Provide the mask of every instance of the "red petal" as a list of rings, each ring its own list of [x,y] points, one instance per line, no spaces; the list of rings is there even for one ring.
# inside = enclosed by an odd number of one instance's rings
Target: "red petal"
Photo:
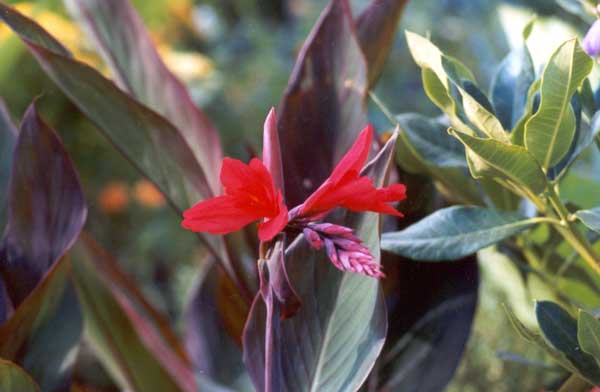
[[[278,199],[279,213],[275,216],[267,220],[259,225],[258,236],[261,241],[269,241],[284,229],[288,222],[288,210],[283,201],[283,197],[280,191],[278,194]]]
[[[372,142],[373,127],[370,124],[362,130],[353,145],[336,166],[329,178],[332,182],[337,182],[343,178],[348,172],[354,171],[358,174],[366,162]]]
[[[187,229],[196,232],[206,232],[214,234],[224,234],[236,231],[248,224],[263,217],[255,211],[244,208],[246,203],[232,196],[219,196],[201,202],[184,212],[182,226]]]

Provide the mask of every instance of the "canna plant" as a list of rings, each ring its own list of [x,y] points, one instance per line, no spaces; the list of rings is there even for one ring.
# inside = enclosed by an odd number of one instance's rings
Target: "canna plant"
[[[415,269],[409,260],[380,252],[381,212],[398,217],[401,213],[388,204],[406,197],[404,185],[389,185],[389,178],[397,175],[393,159],[397,135],[382,144],[367,125],[366,94],[376,83],[392,43],[406,0],[374,0],[354,19],[347,0],[331,0],[303,46],[278,111],[266,119],[262,158],[247,165],[223,156],[217,129],[193,102],[184,85],[167,69],[133,7],[126,1],[67,0],[66,5],[110,71],[110,78],[76,58],[54,37],[33,20],[0,1],[0,18],[21,40],[49,78],[139,172],[154,183],[186,227],[199,232],[198,239],[208,256],[199,263],[197,283],[184,316],[183,339],[102,246],[83,230],[87,208],[74,166],[55,132],[36,114],[35,105],[27,112],[17,133],[6,110],[1,110],[3,217],[4,234],[0,255],[1,281],[0,370],[9,391],[109,390],[158,391],[412,390],[421,383],[423,390],[442,390],[453,376],[469,333],[477,296],[477,266],[472,255],[446,267],[443,281],[432,277],[433,270]],[[109,377],[108,385],[96,385],[85,366],[99,362]],[[254,226],[245,224],[265,218],[258,226],[259,245],[254,242]],[[402,221],[391,218],[384,226],[395,227]],[[240,229],[246,233],[216,236]],[[435,377],[422,378],[434,368]],[[413,359],[414,349],[424,354]]]
[[[488,95],[479,88],[471,71],[457,59],[445,54],[426,38],[411,32],[405,32],[412,57],[421,70],[423,87],[428,97],[443,113],[442,117],[432,119],[416,113],[407,113],[393,116],[378,99],[373,97],[400,131],[396,161],[407,172],[429,176],[439,191],[454,205],[438,210],[400,231],[383,233],[381,249],[412,259],[430,262],[455,260],[495,244],[495,249],[516,264],[528,285],[537,280],[545,290],[530,292],[534,298],[539,295],[534,311],[539,332],[517,318],[509,307],[506,313],[521,336],[546,351],[564,370],[562,391],[587,391],[600,382],[600,359],[597,348],[599,330],[596,316],[600,298],[600,234],[598,223],[600,188],[597,184],[589,199],[592,208],[585,209],[577,199],[568,199],[561,194],[573,185],[565,181],[572,171],[577,171],[577,160],[598,156],[600,144],[600,113],[589,77],[595,62],[587,53],[596,56],[597,26],[591,28],[581,48],[576,37],[560,44],[546,62],[540,74],[536,73],[526,42],[534,26],[533,20],[524,27],[522,46],[510,52],[496,70]],[[487,262],[482,253],[481,263]]]

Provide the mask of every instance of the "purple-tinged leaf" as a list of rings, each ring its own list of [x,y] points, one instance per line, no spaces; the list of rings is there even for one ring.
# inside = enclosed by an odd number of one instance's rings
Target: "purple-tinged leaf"
[[[122,388],[138,392],[149,391],[171,391],[193,392],[197,389],[194,377],[187,364],[171,346],[160,330],[151,320],[139,312],[130,292],[126,291],[103,264],[108,262],[104,256],[82,242],[78,242],[73,249],[73,278],[79,299],[84,312],[85,327],[91,342],[100,360]]]
[[[202,169],[196,160],[192,151],[175,127],[167,120],[128,95],[94,69],[72,58],[66,50],[39,25],[12,8],[0,2],[0,17],[23,41],[45,71],[82,112],[91,120],[132,164],[158,186],[176,208],[183,210],[199,199],[210,197],[212,193]]]
[[[369,88],[373,87],[376,83],[382,71],[393,43],[399,21],[409,0],[373,0],[368,6],[359,16],[356,21],[357,35],[368,65],[368,74]]]
[[[271,108],[264,123],[263,136],[263,155],[262,159],[265,166],[269,171],[272,177],[276,189],[284,190],[283,168],[280,143],[277,125],[277,121],[274,108]]]
[[[58,392],[68,390],[71,380],[72,369],[77,353],[83,327],[82,317],[75,293],[69,278],[71,266],[66,256],[54,264],[39,284],[19,306],[8,320],[0,326],[0,357],[13,361],[23,367],[39,384],[43,391]]]
[[[444,390],[456,371],[469,336],[476,308],[478,285],[479,280],[477,262],[474,256],[449,263],[426,264],[383,253],[383,259],[388,275],[384,283],[389,314],[399,315],[391,318],[385,347],[378,362],[377,373],[371,376],[379,383],[378,391],[385,392],[397,391],[436,392]]]
[[[200,388],[203,382],[211,382],[213,386],[236,391],[253,391],[252,383],[242,361],[242,354],[239,342],[244,322],[249,310],[247,303],[234,288],[233,284],[226,275],[219,271],[214,262],[210,262],[210,267],[203,270],[195,287],[186,312],[186,347],[193,361]]]
[[[44,123],[37,113],[33,103],[28,109],[23,119],[15,147],[11,175],[9,184],[7,226],[3,242],[3,251],[0,255],[0,268],[9,295],[14,305],[18,306],[33,289],[51,266],[64,255],[77,238],[85,221],[87,209],[80,183],[72,163],[67,153],[55,132]]]
[[[6,220],[6,213],[7,203],[6,199],[8,192],[8,186],[12,164],[13,151],[17,135],[17,130],[13,123],[9,113],[1,97],[0,99],[0,234],[4,231]],[[2,319],[0,311],[0,322]]]
[[[280,107],[278,122],[282,150],[284,175],[287,201],[290,207],[298,205],[327,178],[334,166],[351,145],[360,131],[367,123],[364,102],[367,84],[367,70],[365,60],[357,39],[350,8],[347,0],[332,0],[320,17],[301,50]]]
[[[379,280],[348,272],[343,273],[334,267],[323,250],[315,251],[300,235],[286,250],[285,255],[287,272],[292,286],[303,304],[293,317],[281,319],[281,306],[271,285],[266,286],[271,290],[262,293],[262,299],[256,297],[247,323],[244,338],[244,352],[245,362],[257,389],[262,391],[341,390],[357,390],[365,380],[382,348],[387,328],[387,315]],[[356,233],[379,262],[380,216],[374,213],[349,214],[341,224],[354,228]],[[397,133],[362,172],[374,178],[377,186],[385,185],[393,155]]]
[[[40,388],[31,377],[19,366],[7,360],[0,359],[0,391],[7,392],[40,392]]]
[[[202,167],[213,191],[217,193],[219,189],[218,177],[222,156],[221,147],[218,135],[210,121],[194,104],[186,88],[165,66],[151,40],[139,16],[128,0],[66,0],[67,5],[110,68],[120,87],[144,104],[169,120],[179,131],[191,148],[196,158]]]

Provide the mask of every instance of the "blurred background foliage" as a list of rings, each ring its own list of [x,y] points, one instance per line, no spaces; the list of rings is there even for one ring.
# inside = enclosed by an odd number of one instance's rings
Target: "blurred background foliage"
[[[133,0],[169,67],[188,85],[193,97],[219,129],[227,155],[247,159],[257,148],[264,117],[270,107],[277,105],[285,89],[298,49],[326,2],[321,0]],[[79,171],[90,208],[87,229],[122,262],[128,272],[136,279],[153,302],[176,322],[180,322],[184,302],[193,283],[195,263],[202,262],[202,253],[192,235],[178,228],[180,219],[165,207],[163,199],[150,183],[140,177],[97,132],[85,131],[91,126],[47,78],[21,44],[4,26],[0,26],[0,95],[4,96],[15,119],[20,118],[31,99],[41,92],[40,111],[59,132]],[[521,29],[532,14],[539,14],[539,19],[529,43],[536,65],[564,38],[584,32],[587,26],[552,0],[423,0],[409,2],[400,28],[427,34],[444,51],[464,61],[474,72],[481,86],[486,90],[497,65],[519,38]],[[546,371],[549,362],[540,351],[517,336],[501,308],[501,303],[510,303],[522,320],[531,319],[532,299],[525,288],[521,275],[514,265],[493,252],[486,252],[480,260],[483,278],[476,321],[467,351],[449,391],[527,391],[539,386],[543,377],[552,379],[553,373]],[[423,92],[419,70],[410,57],[403,35],[399,33],[376,92],[394,112],[418,112],[436,116],[440,114]],[[8,1],[33,17],[70,48],[77,57],[102,69],[101,60],[93,54],[78,28],[70,21],[61,0],[43,0],[34,2]],[[576,181],[579,185],[600,182],[599,163],[584,160],[566,181]],[[390,126],[385,117],[373,105],[369,116],[381,132]],[[589,191],[567,196],[585,207],[591,205]],[[367,0],[353,0],[355,15],[366,5]],[[525,367],[519,355],[531,359]],[[409,193],[409,199],[417,200],[421,195]]]

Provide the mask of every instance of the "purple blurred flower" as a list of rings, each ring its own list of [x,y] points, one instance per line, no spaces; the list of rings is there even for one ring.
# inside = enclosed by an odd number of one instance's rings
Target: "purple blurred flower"
[[[589,56],[594,57],[600,55],[600,20],[596,20],[592,25],[588,31],[582,43],[583,49]]]

